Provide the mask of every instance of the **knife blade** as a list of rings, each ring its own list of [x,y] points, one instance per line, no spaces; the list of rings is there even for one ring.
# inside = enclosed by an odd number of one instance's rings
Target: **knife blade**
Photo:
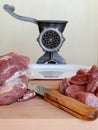
[[[29,83],[29,84],[28,88],[31,89],[32,89],[38,94],[42,96],[43,96],[43,97],[46,101],[59,108],[67,112],[76,117],[80,119],[91,121],[91,120],[95,120],[98,116],[98,111],[95,107],[89,106],[87,106],[87,105],[76,100],[70,97],[60,94],[60,92],[56,90],[49,89],[45,87],[36,85]]]
[[[29,83],[29,86],[27,86],[31,89],[32,89],[38,94],[42,96],[46,96],[43,94],[51,92],[53,90],[40,86]]]

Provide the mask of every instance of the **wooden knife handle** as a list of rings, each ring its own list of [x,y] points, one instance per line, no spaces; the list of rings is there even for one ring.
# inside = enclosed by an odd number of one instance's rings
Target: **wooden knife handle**
[[[86,120],[93,120],[97,118],[98,116],[98,111],[95,107],[87,106],[87,105],[76,100],[72,98],[61,94],[57,91],[54,90],[48,93],[45,93],[45,99],[49,102],[58,107],[61,109],[62,109],[67,112],[78,118]]]
[[[63,110],[69,113],[77,118],[84,120],[89,121],[95,120],[97,118],[96,114],[92,116],[90,116],[80,115],[80,114],[75,112],[71,110],[66,107],[65,107],[62,105],[49,99],[45,97],[44,98],[45,100],[55,106],[58,107],[58,108]]]

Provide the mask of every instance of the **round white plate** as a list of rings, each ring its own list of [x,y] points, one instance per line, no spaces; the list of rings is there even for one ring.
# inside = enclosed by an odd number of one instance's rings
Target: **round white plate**
[[[83,69],[87,70],[91,68],[89,66],[79,65],[65,64],[60,65],[56,64],[57,65],[47,64],[30,64],[29,68],[33,70],[32,71],[34,74],[33,75],[35,79],[62,79],[66,77],[70,77],[76,74],[77,70],[82,69]]]

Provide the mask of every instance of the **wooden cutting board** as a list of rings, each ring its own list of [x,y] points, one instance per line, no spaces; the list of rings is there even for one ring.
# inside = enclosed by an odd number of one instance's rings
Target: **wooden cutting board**
[[[52,105],[41,98],[42,97],[37,96],[32,99],[28,101],[24,102],[16,102],[10,105],[2,106],[0,106],[0,117],[4,119],[10,118],[11,120],[11,118],[18,119],[16,118],[22,119],[26,118],[31,119],[40,119],[38,118],[45,119],[45,118],[52,119],[57,119],[61,118],[63,119],[70,118],[74,118],[72,119],[76,118],[66,112]],[[61,80],[32,80],[31,82],[34,84],[43,86],[48,88],[57,89]]]
[[[0,106],[0,129],[3,130],[11,130],[15,129],[16,130],[18,129],[31,130],[35,129],[40,130],[61,130],[59,129],[66,130],[84,130],[97,130],[98,124],[98,119],[95,120],[91,122],[80,120],[71,115],[64,111],[52,105],[40,98],[41,97],[36,96],[35,98],[25,102],[14,103],[10,105],[4,106]],[[60,81],[61,83],[61,80],[32,80],[32,83],[39,85],[39,84],[46,87],[51,88],[57,88],[59,84]]]

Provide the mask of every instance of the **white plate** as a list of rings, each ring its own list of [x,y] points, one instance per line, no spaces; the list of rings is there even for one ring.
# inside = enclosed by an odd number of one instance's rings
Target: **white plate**
[[[84,69],[87,70],[91,68],[89,66],[79,65],[75,65],[67,64],[61,65],[55,64],[57,65],[47,64],[30,64],[29,68],[33,70],[34,75],[33,75],[35,79],[62,79],[66,77],[70,77],[76,74],[76,71],[80,69]]]

